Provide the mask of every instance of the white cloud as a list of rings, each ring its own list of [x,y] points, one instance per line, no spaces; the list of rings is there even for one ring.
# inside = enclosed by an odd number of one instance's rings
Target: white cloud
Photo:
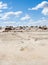
[[[48,15],[48,7],[47,7],[42,10],[42,14],[47,15]]]
[[[4,15],[0,18],[4,20],[9,19],[10,14],[11,15],[15,15],[16,17],[20,16],[21,13],[22,15],[22,11],[19,11],[15,12],[10,12],[4,13]]]
[[[46,7],[47,4],[48,6],[48,2],[47,1],[43,1],[43,2],[37,5],[36,7],[32,8],[32,10],[39,10],[37,9],[42,8]]]
[[[23,20],[29,20],[30,18],[30,16],[28,14],[26,15],[19,20],[25,21]]]
[[[44,1],[42,2],[36,6],[32,8],[27,9],[30,10],[38,10],[40,8],[44,9],[42,10],[42,14],[47,15],[48,13],[48,2],[46,1]]]
[[[14,13],[16,16],[17,16],[23,13],[22,11],[18,11]]]
[[[28,20],[30,21],[26,24],[29,26],[40,26],[47,25],[48,27],[48,21],[47,23],[48,19],[42,18],[44,19],[37,20],[35,21],[31,19],[32,20]]]
[[[0,25],[3,26],[16,26],[16,21],[2,21],[4,22],[0,21]]]
[[[8,8],[7,3],[3,3],[1,0],[0,5],[0,12],[2,12],[2,9],[7,9]]]

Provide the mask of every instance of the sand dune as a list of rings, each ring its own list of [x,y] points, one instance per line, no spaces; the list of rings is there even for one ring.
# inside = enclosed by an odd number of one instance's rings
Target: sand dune
[[[48,32],[1,32],[0,35],[0,65],[48,65]]]

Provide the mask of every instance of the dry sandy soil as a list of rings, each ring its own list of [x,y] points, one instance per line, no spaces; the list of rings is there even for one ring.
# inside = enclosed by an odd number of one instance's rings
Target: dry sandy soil
[[[48,32],[1,32],[0,35],[0,65],[48,65]]]

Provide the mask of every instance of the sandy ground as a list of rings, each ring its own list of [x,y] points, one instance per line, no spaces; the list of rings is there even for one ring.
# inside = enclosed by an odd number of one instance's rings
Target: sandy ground
[[[0,34],[0,65],[48,65],[48,32],[3,32],[1,33]]]

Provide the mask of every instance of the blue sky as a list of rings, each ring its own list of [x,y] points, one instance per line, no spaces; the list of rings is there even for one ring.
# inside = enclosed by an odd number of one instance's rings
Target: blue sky
[[[15,26],[24,25],[30,25],[28,26],[33,25],[48,25],[48,0],[0,0],[0,26],[4,26],[11,25]]]

